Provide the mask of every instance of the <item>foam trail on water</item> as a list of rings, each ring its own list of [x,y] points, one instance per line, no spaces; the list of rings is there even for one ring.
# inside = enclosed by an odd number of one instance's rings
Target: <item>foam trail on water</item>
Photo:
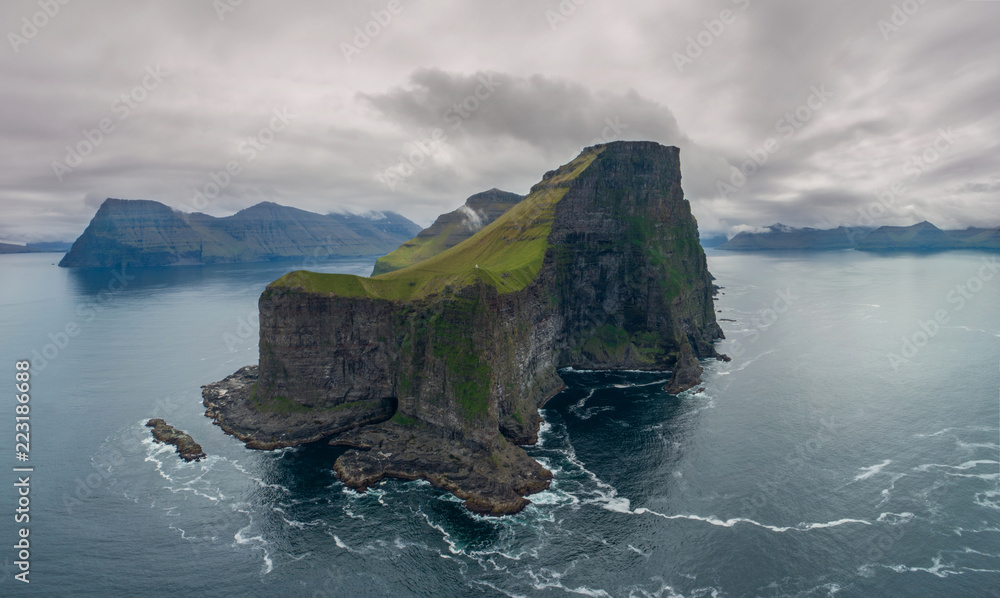
[[[261,535],[251,536],[247,536],[254,523],[253,517],[249,510],[249,506],[244,503],[240,506],[247,506],[246,510],[236,505],[233,506],[233,510],[245,514],[248,519],[247,525],[236,532],[234,538],[236,545],[249,545],[252,549],[259,550],[263,552],[264,567],[261,575],[266,575],[273,571],[273,562],[268,547],[271,544]]]
[[[965,470],[972,469],[980,465],[990,464],[993,465],[1000,464],[1000,462],[992,460],[976,460],[965,462],[959,465],[935,464],[923,464],[913,469],[916,471],[926,472],[934,468],[939,468],[959,470]]]
[[[724,521],[713,516],[706,517],[697,515],[667,515],[644,508],[638,508],[633,511],[634,514],[649,514],[670,520],[684,519],[704,522],[716,526],[730,528],[741,522],[752,525],[778,533],[783,533],[789,531],[808,531],[836,527],[848,524],[872,525],[870,521],[847,518],[829,522],[817,523],[801,523],[795,526],[776,526],[765,524],[743,517],[732,518]]]
[[[868,467],[864,467],[859,469],[862,473],[856,476],[852,481],[859,481],[867,479],[879,473],[887,466],[892,463],[892,460],[887,459],[881,463]]]

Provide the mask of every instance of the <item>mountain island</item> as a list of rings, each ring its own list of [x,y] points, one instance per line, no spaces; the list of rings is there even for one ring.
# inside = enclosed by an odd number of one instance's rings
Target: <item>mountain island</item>
[[[419,226],[395,212],[377,212],[366,215],[344,214],[318,214],[270,202],[263,202],[226,217],[218,218],[202,213],[185,213],[153,200],[128,200],[109,198],[100,207],[85,230],[58,264],[62,267],[120,267],[174,266],[253,262],[294,259],[315,259],[382,254],[390,251],[419,230]]]
[[[547,174],[521,199],[475,234],[405,266],[370,278],[296,271],[270,284],[259,299],[260,319],[259,363],[203,388],[207,416],[252,448],[272,449],[319,441],[350,448],[333,463],[338,478],[348,486],[361,491],[385,478],[422,479],[457,495],[473,512],[495,515],[515,513],[529,504],[525,497],[548,488],[552,475],[520,447],[537,442],[541,405],[564,388],[560,368],[673,371],[667,390],[676,394],[700,383],[699,358],[719,358],[712,341],[723,337],[713,310],[713,286],[690,207],[682,194],[679,149],[650,142],[618,142],[586,148],[575,160]]]

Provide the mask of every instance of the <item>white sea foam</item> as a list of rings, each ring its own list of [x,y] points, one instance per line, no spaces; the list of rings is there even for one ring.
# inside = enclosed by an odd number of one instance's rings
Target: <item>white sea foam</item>
[[[771,349],[753,357],[737,365],[738,362],[734,361],[733,365],[730,369],[723,371],[718,371],[716,375],[729,375],[733,373],[740,372],[744,370],[759,359],[765,356],[776,352],[778,349]]]
[[[273,571],[273,563],[268,550],[269,542],[260,535],[249,537],[244,534],[249,532],[249,530],[252,525],[252,518],[250,524],[236,532],[234,539],[237,545],[250,545],[252,548],[261,550],[263,554],[264,565],[262,574],[266,575]],[[249,514],[248,512],[240,510],[241,512]]]
[[[920,438],[930,438],[939,436],[957,431],[980,432],[987,432],[996,433],[999,428],[979,426],[965,426],[961,427],[951,427],[945,428],[933,433],[927,434],[916,434],[915,437]]]
[[[897,513],[885,512],[880,514],[877,520],[878,522],[887,523],[891,525],[899,525],[909,523],[914,518],[914,514],[910,512]]]
[[[988,464],[995,465],[1000,464],[1000,462],[992,460],[974,460],[972,461],[967,461],[959,465],[935,464],[924,464],[914,468],[917,471],[926,472],[932,469],[937,468],[959,470],[967,470],[972,469],[981,465]]]
[[[538,573],[529,568],[526,572],[532,580],[532,587],[537,590],[555,589],[559,589],[565,592],[588,596],[595,598],[611,598],[611,595],[603,589],[595,589],[585,586],[571,587],[564,585],[562,579],[566,573],[560,573],[547,568],[540,569]],[[570,566],[571,570],[575,565],[575,560]]]
[[[544,446],[545,442],[549,435],[552,429],[552,425],[543,417],[539,428],[538,437],[538,441],[535,446],[540,447]]]
[[[892,460],[887,459],[881,463],[868,467],[864,467],[859,469],[862,473],[856,476],[852,481],[859,481],[868,479],[882,471],[887,466],[892,463]]]
[[[335,541],[337,547],[350,552],[354,552],[352,548],[342,541],[337,535],[333,534],[332,536]]]
[[[722,520],[714,516],[703,516],[686,514],[668,515],[645,508],[638,508],[631,512],[638,515],[649,514],[669,520],[679,520],[683,519],[704,522],[716,526],[730,528],[740,523],[744,523],[779,533],[791,531],[798,531],[802,532],[835,527],[848,524],[872,525],[870,521],[849,518],[845,518],[834,521],[814,523],[800,523],[794,526],[777,526],[764,524],[748,518],[740,517]]]
[[[523,594],[512,593],[511,591],[505,590],[487,581],[481,580],[471,580],[471,583],[491,588],[495,591],[505,595],[511,598],[529,598]],[[444,555],[440,555],[444,558],[451,558]]]
[[[976,493],[974,500],[975,504],[982,507],[995,510],[1000,510],[1000,490],[996,491],[989,491]]]

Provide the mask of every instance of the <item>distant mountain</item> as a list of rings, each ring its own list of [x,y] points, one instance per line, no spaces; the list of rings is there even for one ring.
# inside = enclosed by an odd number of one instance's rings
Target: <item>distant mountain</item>
[[[841,227],[834,229],[794,228],[779,224],[773,225],[760,232],[742,232],[717,248],[722,250],[739,251],[774,250],[784,249],[797,250],[831,250],[854,249],[868,251],[938,251],[958,249],[975,249],[1000,250],[1000,229],[971,229],[944,231],[926,221],[907,227],[886,226],[875,229],[860,227]]]
[[[440,215],[432,225],[401,245],[397,250],[377,260],[372,276],[397,270],[430,258],[460,243],[494,221],[525,198],[520,195],[495,189],[476,194],[468,198],[463,206],[451,212]]]
[[[70,247],[72,243],[66,242],[42,242],[38,243],[29,243],[26,245],[21,245],[5,243],[0,243],[0,254],[38,253],[65,253]]]
[[[63,267],[113,267],[124,265],[135,267],[269,261],[296,258],[319,258],[384,254],[418,231],[420,226],[393,212],[375,213],[368,216],[345,214],[322,215],[269,202],[261,203],[222,219],[203,214],[179,212],[157,201],[109,199],[101,206],[86,229],[59,264]]]
[[[891,251],[895,250],[934,251],[958,249],[1000,249],[1000,229],[983,229],[971,228],[959,231],[945,231],[925,221],[909,227],[899,227],[887,226],[879,228],[859,241],[857,249],[868,251]]]
[[[830,250],[849,249],[855,246],[857,237],[868,234],[872,229],[857,227],[840,227],[835,229],[795,228],[778,223],[760,232],[741,232],[725,243],[719,246],[719,249],[737,251],[789,249],[810,250]]]
[[[70,250],[73,242],[63,241],[56,242],[46,242],[28,243],[27,248],[35,252],[48,253],[64,253]]]
[[[719,235],[702,236],[699,240],[703,248],[710,248],[718,247],[728,242],[726,235]]]
[[[5,243],[0,243],[0,254],[31,253],[35,251],[25,246],[13,244]]]

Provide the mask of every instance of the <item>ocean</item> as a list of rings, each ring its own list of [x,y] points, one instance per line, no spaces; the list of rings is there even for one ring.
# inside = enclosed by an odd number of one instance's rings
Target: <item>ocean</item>
[[[552,486],[517,516],[495,519],[471,515],[453,496],[422,482],[387,481],[362,495],[344,488],[330,469],[341,450],[319,444],[271,452],[249,451],[205,418],[199,388],[257,360],[257,299],[266,284],[303,263],[111,270],[60,270],[55,254],[0,255],[0,369],[14,385],[17,360],[30,360],[30,460],[15,461],[15,397],[7,396],[0,409],[0,522],[3,596],[419,596],[766,597],[1000,596],[1000,267],[995,254],[971,252],[883,255],[856,252],[740,254],[709,250],[709,267],[722,289],[715,306],[727,339],[718,345],[733,361],[707,363],[703,386],[676,397],[662,391],[668,373],[563,371],[568,389],[546,404],[540,442],[527,450],[556,474]],[[209,456],[199,463],[183,463],[171,447],[153,443],[145,421],[158,416],[195,437]],[[16,522],[18,467],[30,466],[30,523]],[[16,581],[18,529],[30,529],[30,584]],[[367,275],[375,258],[305,264],[316,270]]]

